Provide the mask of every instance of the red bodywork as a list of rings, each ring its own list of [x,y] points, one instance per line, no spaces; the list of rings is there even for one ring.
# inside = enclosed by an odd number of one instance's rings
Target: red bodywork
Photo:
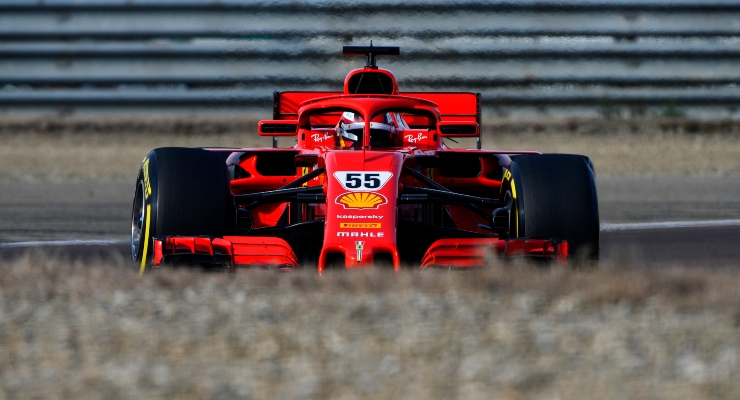
[[[362,268],[385,264],[397,270],[407,262],[423,268],[466,268],[483,266],[486,257],[497,254],[503,257],[525,256],[568,261],[568,242],[544,238],[503,239],[484,226],[489,223],[483,215],[494,210],[491,205],[465,206],[454,202],[413,204],[414,199],[427,199],[420,191],[431,186],[463,196],[499,200],[503,171],[509,166],[511,154],[540,154],[536,152],[447,148],[442,137],[466,136],[479,138],[480,96],[474,93],[399,93],[396,79],[389,71],[368,67],[350,72],[346,80],[344,93],[316,92],[276,92],[273,120],[260,122],[260,134],[268,136],[297,136],[296,144],[289,148],[211,149],[231,152],[227,160],[231,173],[231,191],[235,197],[284,189],[292,182],[314,171],[322,172],[296,187],[314,189],[308,197],[249,205],[251,225],[233,235],[220,238],[167,237],[154,239],[153,267],[158,267],[171,259],[193,257],[193,262],[223,265],[231,269],[261,267],[291,269],[308,264],[317,264],[319,274],[329,267]],[[344,109],[367,122],[391,109],[402,122],[396,120],[393,146],[371,146],[371,124],[364,124],[361,145],[347,149],[338,137],[337,123]],[[351,84],[358,74],[381,74],[393,84],[388,94],[352,94]],[[458,123],[468,132],[445,134],[442,130]],[[303,227],[311,227],[304,234],[298,230]],[[429,181],[415,177],[417,173]]]

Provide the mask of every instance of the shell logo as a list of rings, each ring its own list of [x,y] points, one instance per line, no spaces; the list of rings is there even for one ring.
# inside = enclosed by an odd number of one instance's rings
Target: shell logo
[[[387,199],[382,195],[378,193],[368,192],[349,192],[341,195],[336,199],[336,203],[342,205],[346,209],[377,209],[381,205],[387,203]]]

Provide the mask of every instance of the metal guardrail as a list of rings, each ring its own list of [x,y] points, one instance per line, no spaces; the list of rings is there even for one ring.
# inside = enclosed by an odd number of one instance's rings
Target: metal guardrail
[[[269,106],[272,102],[272,95],[253,91],[233,89],[220,90],[183,91],[170,89],[164,90],[140,90],[106,91],[81,89],[79,90],[59,90],[46,92],[34,91],[0,91],[0,104],[70,106],[78,105],[95,106],[114,106],[118,105],[155,106],[199,105],[208,106]],[[507,90],[498,92],[482,99],[484,105],[491,106],[514,105],[577,105],[581,106],[630,105],[649,105],[653,104],[676,105],[740,105],[740,92],[732,91],[697,90],[689,92],[673,90],[657,91],[631,90],[614,94],[610,94],[595,90],[566,93],[555,90],[546,93],[530,90]]]
[[[434,51],[413,48],[404,50],[402,62],[420,62],[434,60],[454,61],[461,60],[503,60],[519,58],[524,59],[577,59],[581,58],[600,59],[606,58],[611,59],[715,59],[720,58],[731,59],[740,58],[740,46],[730,46],[713,44],[669,43],[630,44],[626,43],[602,44],[589,44],[491,43],[482,48],[451,48]],[[330,49],[300,49],[294,48],[256,49],[249,45],[228,43],[202,44],[162,43],[157,44],[137,43],[102,43],[98,44],[82,43],[69,44],[65,43],[29,43],[25,44],[0,44],[0,58],[105,58],[129,59],[134,58],[153,58],[157,59],[178,58],[192,59],[207,58],[229,58],[243,60],[301,61],[311,59],[316,59],[336,61],[344,58],[340,52]]]
[[[273,90],[339,90],[347,70],[362,66],[358,59],[341,57],[341,45],[374,42],[401,46],[401,57],[384,57],[379,64],[397,73],[402,91],[427,90],[460,90],[482,92],[483,104],[494,108],[639,106],[658,107],[715,107],[732,116],[740,101],[740,1],[736,0],[507,0],[446,2],[414,0],[400,1],[352,0],[340,3],[333,1],[141,0],[6,0],[0,3],[0,106],[6,112],[43,106],[84,107],[113,106],[171,107],[190,106],[229,108],[269,106]]]
[[[398,1],[353,1],[339,2],[328,0],[307,0],[259,1],[229,0],[57,0],[50,2],[40,2],[36,0],[5,0],[0,6],[0,11],[17,11],[36,12],[40,10],[49,11],[195,11],[199,12],[218,11],[271,12],[292,13],[300,12],[311,13],[315,12],[338,13],[351,9],[359,12],[416,11],[422,9],[436,12],[453,11],[457,10],[483,12],[498,11],[533,11],[537,12],[574,11],[663,11],[670,12],[739,11],[740,6],[736,1],[730,0],[577,0],[551,1],[529,0],[463,0],[454,2],[422,0]]]

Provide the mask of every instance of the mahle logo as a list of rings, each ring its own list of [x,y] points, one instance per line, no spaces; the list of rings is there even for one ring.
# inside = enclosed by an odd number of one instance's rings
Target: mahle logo
[[[352,232],[337,232],[337,237],[350,237],[371,238],[383,238],[385,233],[381,232],[360,232],[354,231]]]

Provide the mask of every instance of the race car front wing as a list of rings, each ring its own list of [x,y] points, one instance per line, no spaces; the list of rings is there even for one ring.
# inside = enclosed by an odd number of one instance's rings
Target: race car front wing
[[[270,237],[257,237],[227,236],[223,238],[205,237],[177,237],[153,238],[154,248],[152,263],[153,269],[168,265],[201,266],[233,271],[237,269],[254,268],[285,270],[292,270],[300,267],[298,259],[289,244],[280,238]],[[526,258],[556,261],[563,264],[568,262],[568,243],[564,240],[520,238],[506,240],[494,238],[467,238],[461,239],[449,238],[437,240],[429,247],[421,262],[421,269],[433,268],[456,269],[464,269],[474,267],[483,267],[492,255],[506,259],[519,258]],[[348,259],[346,263],[347,268],[366,267]],[[400,269],[400,265],[395,265],[395,270]],[[323,266],[319,266],[319,271],[323,271]]]

